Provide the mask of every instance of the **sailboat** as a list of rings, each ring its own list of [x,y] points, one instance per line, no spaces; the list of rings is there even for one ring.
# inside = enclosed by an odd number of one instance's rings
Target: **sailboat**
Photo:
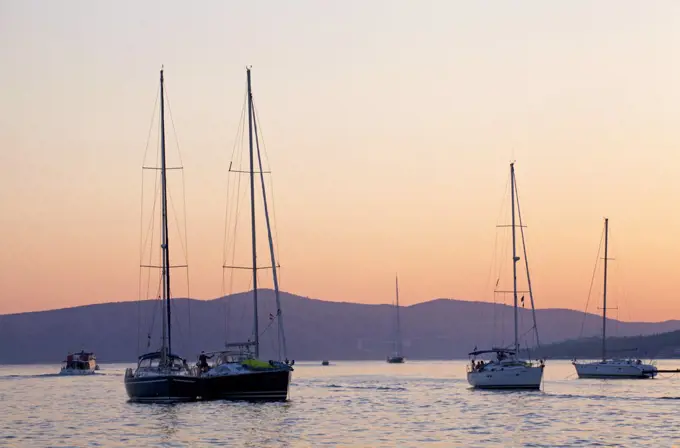
[[[253,400],[282,401],[287,399],[294,361],[260,360],[260,332],[258,322],[258,276],[257,251],[255,173],[256,175],[255,156],[259,165],[258,169],[262,186],[262,199],[267,230],[272,275],[277,308],[276,316],[271,315],[269,320],[278,319],[278,335],[282,344],[284,359],[286,350],[282,316],[279,293],[278,272],[267,204],[267,199],[260,152],[256,118],[253,102],[251,83],[251,70],[247,67],[247,96],[249,151],[249,168],[248,173],[250,184],[251,250],[252,264],[249,268],[252,272],[254,322],[252,340],[226,344],[226,350],[211,353],[205,356],[215,357],[215,363],[212,367],[206,364],[201,365],[201,399]]]
[[[165,137],[164,96],[164,83],[163,70],[160,70],[160,154],[161,164],[160,168],[161,186],[161,266],[162,300],[161,314],[162,318],[162,334],[160,350],[144,354],[138,358],[137,369],[128,368],[125,372],[124,381],[126,391],[131,401],[144,402],[158,402],[162,403],[190,401],[195,400],[198,395],[198,376],[191,371],[184,359],[173,353],[172,344],[170,272],[168,227],[167,178]]]
[[[387,362],[393,364],[400,363],[404,363],[405,360],[402,351],[402,345],[400,323],[399,291],[398,277],[395,277],[396,293],[396,328],[394,344],[394,349],[393,354],[387,357]]]
[[[579,378],[612,379],[622,378],[641,379],[653,378],[658,374],[657,367],[653,365],[644,363],[639,359],[607,359],[606,334],[607,290],[608,260],[608,243],[609,229],[608,218],[604,219],[604,231],[605,235],[604,244],[604,277],[603,296],[602,319],[602,360],[594,362],[578,362],[575,360],[572,362],[577,372]]]
[[[492,348],[488,350],[475,350],[468,355],[472,357],[472,361],[467,370],[467,380],[474,388],[483,389],[540,389],[544,367],[543,360],[537,363],[530,360],[524,360],[519,357],[518,308],[517,269],[517,263],[520,259],[516,250],[516,206],[515,202],[517,198],[517,212],[520,222],[520,229],[522,229],[521,215],[519,211],[519,201],[516,189],[514,163],[510,163],[512,250],[513,284],[514,336],[514,342],[511,348]],[[486,354],[496,354],[495,359],[488,361],[476,361],[475,357]],[[527,279],[533,309],[533,296],[531,292],[531,285],[528,268],[527,261]],[[526,247],[524,245],[524,254],[526,262]],[[534,328],[537,332],[534,314]]]

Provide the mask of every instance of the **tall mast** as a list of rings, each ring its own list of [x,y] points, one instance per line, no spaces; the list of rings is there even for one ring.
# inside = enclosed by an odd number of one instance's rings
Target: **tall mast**
[[[287,359],[287,349],[283,321],[283,316],[281,308],[277,266],[268,208],[267,198],[264,177],[264,172],[260,150],[257,123],[257,119],[253,114],[253,129],[259,169],[264,209],[265,220],[266,224],[271,264],[276,305],[277,305],[277,313],[279,341],[279,348],[278,352],[279,360],[281,360],[281,345],[283,349],[283,358]]]
[[[166,157],[165,142],[164,99],[164,85],[163,68],[160,72],[160,114],[161,148],[161,189],[162,237],[161,247],[162,251],[162,263],[163,299],[165,303],[166,309],[163,320],[162,361],[167,363],[167,358],[171,351],[171,318],[170,295],[169,243],[168,230],[167,205]]]
[[[520,234],[522,242],[524,261],[525,259],[525,268],[526,272],[528,289],[530,298],[533,324],[537,347],[540,348],[539,332],[538,332],[534,299],[529,267],[525,237],[520,204],[519,195],[515,179],[514,183],[515,189],[515,195],[517,202],[517,214],[519,221]]]
[[[516,236],[515,213],[515,181],[514,162],[510,164],[511,178],[511,209],[512,217],[511,221],[512,233],[513,270],[513,283],[514,317],[514,350],[517,355],[519,352],[518,321],[518,310],[517,287],[517,263],[519,259],[516,254]]]
[[[258,317],[257,280],[257,257],[256,234],[255,201],[255,188],[254,183],[255,179],[254,166],[253,135],[253,109],[251,85],[251,72],[249,66],[247,69],[247,85],[248,107],[249,143],[250,198],[251,200],[251,224],[252,246],[252,267],[253,283],[254,333],[255,357],[259,359],[259,332]]]
[[[608,258],[608,218],[605,218],[605,237],[604,260],[604,279],[603,294],[602,337],[602,360],[605,361],[606,359],[606,321],[607,299],[607,280]]]
[[[400,320],[399,296],[398,276],[395,276],[396,296],[396,315],[397,331],[396,338],[397,336],[396,347],[397,355],[401,357],[402,351],[401,343]]]

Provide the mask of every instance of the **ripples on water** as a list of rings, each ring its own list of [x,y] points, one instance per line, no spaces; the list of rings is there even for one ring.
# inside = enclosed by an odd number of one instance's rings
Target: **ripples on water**
[[[346,447],[491,446],[680,446],[680,394],[678,377],[667,375],[654,380],[620,380],[616,381],[576,380],[570,363],[553,361],[546,368],[544,390],[540,392],[491,392],[470,390],[465,379],[465,362],[408,362],[402,366],[378,362],[340,362],[326,367],[309,363],[296,363],[290,401],[283,403],[248,403],[212,402],[171,405],[128,404],[123,384],[124,365],[104,365],[97,375],[86,377],[59,377],[58,366],[0,366],[0,446],[207,446],[211,445],[261,447],[271,446],[300,447],[338,446]],[[664,368],[680,367],[677,361],[660,361]]]

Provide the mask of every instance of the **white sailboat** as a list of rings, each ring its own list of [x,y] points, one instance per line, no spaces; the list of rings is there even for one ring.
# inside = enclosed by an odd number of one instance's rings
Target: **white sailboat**
[[[404,363],[405,359],[403,355],[402,348],[402,343],[400,323],[399,293],[398,277],[395,277],[396,295],[396,329],[394,343],[394,349],[393,354],[387,357],[387,362],[392,364],[397,363]]]
[[[601,361],[589,362],[578,362],[574,359],[573,364],[577,372],[579,378],[610,379],[640,379],[653,378],[658,374],[657,367],[651,364],[645,364],[639,359],[607,359],[606,340],[607,285],[608,261],[608,236],[609,230],[608,219],[605,217],[604,262],[604,277],[603,296],[602,319],[602,357]]]
[[[514,345],[510,348],[494,348],[486,350],[476,350],[470,353],[472,360],[467,370],[467,380],[474,388],[483,389],[540,389],[544,367],[543,361],[537,362],[521,359],[519,355],[518,310],[517,273],[517,263],[520,259],[516,252],[516,225],[515,200],[517,199],[514,163],[510,163],[512,250],[514,321]],[[524,247],[524,255],[527,268],[527,279],[533,310],[533,296],[531,290],[531,285],[526,257],[526,247]],[[496,354],[495,359],[488,361],[476,361],[476,357],[486,354]],[[517,212],[520,229],[522,228],[521,215],[519,211],[519,202],[517,202]],[[536,322],[534,314],[534,327],[537,336]]]

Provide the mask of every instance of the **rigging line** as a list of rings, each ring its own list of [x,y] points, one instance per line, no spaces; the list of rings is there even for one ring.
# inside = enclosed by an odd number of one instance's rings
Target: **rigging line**
[[[154,235],[153,231],[156,214],[155,212],[156,208],[157,200],[157,196],[158,195],[154,194],[154,199],[152,216],[150,226],[149,233],[151,239],[149,245],[149,252],[148,265],[152,265],[153,253],[153,249]],[[150,290],[151,283],[150,279],[151,275],[151,271],[150,269],[147,270],[146,287],[146,291],[145,298],[148,299]],[[141,265],[139,269],[144,269]],[[145,240],[145,247],[147,243]],[[147,235],[147,241],[149,236]]]
[[[159,177],[159,172],[154,177],[154,184],[152,208],[151,216],[148,229],[140,250],[144,252],[144,248],[147,247],[147,243],[149,243],[149,260],[148,264],[151,265],[153,257],[154,225],[156,217],[156,209],[158,201],[160,186],[158,181]],[[145,299],[148,299],[150,290],[151,283],[150,279],[151,275],[151,270],[147,270],[146,283],[146,290]],[[157,160],[160,156],[160,137],[157,144]],[[140,278],[142,267],[144,254],[140,258]],[[141,220],[143,220],[143,212],[144,204],[142,201],[142,207]],[[138,324],[141,327],[141,319],[140,317]],[[144,170],[142,170],[142,179],[144,178]],[[142,192],[144,188],[144,182],[142,181]],[[141,332],[141,328],[137,329]]]
[[[156,112],[158,106],[158,102],[160,94],[160,90],[156,87],[156,97],[152,113],[152,117],[150,121],[150,125],[147,137],[147,141],[143,158],[143,164],[146,160],[147,155],[148,151],[148,148],[150,140],[154,122],[155,122]]]
[[[245,134],[245,121],[247,105],[247,88],[244,92],[244,98],[234,141],[230,157],[230,163],[228,172],[231,172],[231,168],[235,162],[239,171],[242,171],[242,163]],[[232,201],[230,194],[234,195],[234,201],[239,201],[240,179],[241,176],[236,176],[238,181],[236,192],[232,193],[230,188],[231,182],[231,176],[226,175],[227,185],[227,200],[225,204],[225,218],[224,241],[224,247],[223,260],[226,264],[229,242],[228,228],[230,227],[230,204]],[[242,149],[237,152],[237,148]]]
[[[578,339],[582,339],[585,321],[587,315],[587,311],[592,292],[595,277],[597,269],[598,259],[599,261],[605,231],[603,226],[600,242],[599,244],[592,275],[585,308],[583,313],[583,317],[580,330]]]
[[[240,211],[241,176],[236,176],[236,186],[234,194],[235,209],[234,214],[234,222],[232,240],[230,241],[227,234],[229,225],[229,202],[230,182],[228,182],[227,203],[225,210],[225,242],[223,260],[225,266],[227,260],[228,246],[232,245],[231,256],[231,265],[235,265],[238,224]],[[225,301],[225,341],[229,339],[229,325],[231,314],[231,300]],[[239,126],[241,147],[242,149],[245,136],[245,116],[246,106],[244,97],[244,104],[242,108],[241,119]],[[233,292],[234,272],[230,271],[228,293],[230,297]],[[242,155],[243,151],[238,153],[238,162],[240,166],[242,159]],[[238,134],[233,148],[236,148],[238,140]],[[223,278],[225,272],[223,268]],[[245,196],[245,187],[243,193]],[[231,155],[233,160],[234,154]]]
[[[137,312],[138,316],[137,335],[137,356],[139,356],[140,348],[141,324],[141,308],[142,286],[142,278],[143,272],[141,266],[143,264],[144,252],[144,212],[144,172],[142,171],[141,181],[140,208],[139,250],[139,255],[140,265],[138,277],[138,301]],[[143,165],[146,159],[156,114],[156,110],[160,93],[158,89],[156,89],[156,96],[152,113],[143,158]]]
[[[485,285],[485,289],[490,287],[490,283],[492,271],[495,271],[496,257],[495,255],[497,250],[498,236],[498,232],[496,231],[494,236],[494,246],[492,258],[488,273],[487,280]],[[492,294],[493,301],[492,314],[493,316],[494,340],[496,335],[495,334],[497,330],[497,319],[496,298],[495,294]],[[498,285],[498,280],[494,288],[495,290]]]
[[[271,195],[272,214],[274,226],[274,233],[276,249],[277,258],[280,264],[281,259],[279,247],[278,225],[276,215],[276,209],[273,182],[273,175],[269,176],[269,180]],[[271,164],[270,164],[263,133],[262,128],[257,109],[253,100],[253,108],[256,120],[254,121],[258,123],[258,130],[259,138],[262,142],[262,146],[265,157],[266,165],[271,172]]]
[[[497,260],[498,264],[497,268],[498,268],[497,282],[498,284],[503,276],[503,274],[506,265],[504,262],[510,249],[508,243],[510,231],[509,226],[501,230],[503,236],[501,257]],[[511,309],[506,304],[506,293],[501,294],[502,300],[501,307],[499,308],[500,312],[501,332],[501,342],[503,342],[505,337],[505,321],[507,312]],[[494,300],[495,296],[496,291],[494,293]]]
[[[180,167],[183,167],[183,163],[178,136],[177,135],[173,118],[172,114],[172,110],[170,102],[169,92],[167,84],[167,81],[165,81],[164,86],[165,102],[167,103],[167,107],[169,114],[174,137],[175,137],[175,142],[177,147],[177,151],[180,163]]]
[[[146,233],[142,245],[142,250],[147,247],[147,244],[149,244],[149,238],[151,238],[151,244],[153,244],[153,234],[156,215],[157,200],[159,195],[160,190],[160,186],[157,181],[157,175],[156,177],[156,181],[154,185],[154,200],[152,204],[152,211],[150,220],[148,228],[146,229]],[[143,264],[143,254],[140,258],[140,265]],[[152,247],[149,247],[149,250],[152,250]]]
[[[232,184],[231,177],[227,175],[227,196],[225,206],[225,215],[223,257],[223,265],[227,265],[227,256],[229,252],[228,248],[231,242],[230,237],[236,238],[235,233],[232,237],[227,232],[230,227],[231,215],[230,203],[236,202],[236,207],[234,213],[234,220],[238,221],[238,205],[240,202],[241,176],[236,176],[236,189],[233,193],[231,186]],[[240,119],[232,150],[232,154],[230,160],[230,170],[233,163],[236,162],[238,167],[241,167],[243,151],[235,152],[237,147],[243,148],[245,133],[245,118],[246,104],[244,99],[244,103],[242,107]]]
[[[182,236],[181,228],[179,226],[180,221],[176,210],[171,191],[167,190],[169,200],[175,222],[178,228],[177,228],[179,236],[180,247],[182,248],[182,254],[184,257],[186,264],[188,264],[188,260],[187,251],[185,246],[186,234],[183,241]]]
[[[278,320],[279,316],[278,313],[273,320],[271,318],[269,323],[261,333],[260,331],[260,337],[264,336],[265,334],[268,330],[273,324],[274,322]],[[273,346],[273,340],[272,342],[272,348]]]
[[[188,232],[186,198],[185,179],[184,170],[181,171],[183,207],[184,217],[184,241],[180,236],[180,244],[183,250],[185,259],[187,266],[186,270],[187,292],[187,307],[188,321],[189,329],[188,344],[191,345],[192,336],[191,325],[191,303],[190,284],[188,249]],[[169,91],[166,82],[165,87],[165,99],[167,103],[171,124],[177,148],[177,152],[181,168],[184,166],[180,144],[174,121],[170,99]],[[170,193],[171,203],[177,224],[180,223],[172,200],[172,196]]]
[[[516,177],[514,183],[516,197],[517,213],[519,220],[520,231],[522,242],[523,254],[524,258],[526,275],[532,314],[533,324],[533,328],[535,331],[536,344],[539,349],[540,347],[540,341],[536,318],[532,284],[531,283],[528,258],[527,253],[525,236],[520,204],[520,200],[518,191]]]
[[[190,299],[189,273],[188,250],[188,244],[186,243],[187,237],[186,210],[184,210],[185,214],[184,225],[184,241],[182,238],[181,230],[179,229],[180,238],[178,238],[182,249],[186,265],[185,270],[186,270],[187,290],[187,299]],[[180,221],[178,217],[171,190],[168,190],[168,195],[173,214],[175,221],[179,226]],[[189,344],[191,344],[191,317],[190,300],[187,301],[187,309],[189,324]],[[179,320],[176,317],[175,321],[180,332],[180,341],[184,338]],[[186,206],[186,197],[184,188],[182,188],[185,208]],[[182,171],[182,177],[183,187],[184,187],[184,175]]]
[[[230,237],[228,233],[230,226],[231,218],[230,211],[230,204],[235,201],[238,205],[241,176],[236,176],[236,192],[232,192],[232,183],[231,178],[227,173],[226,180],[226,191],[225,214],[224,223],[223,246],[223,265],[227,264],[228,247],[230,246]],[[246,92],[244,99],[238,124],[230,158],[229,171],[235,161],[240,169],[242,157],[242,151],[236,154],[236,148],[240,146],[242,149],[245,130],[245,120],[246,100],[247,94]],[[238,211],[234,219],[238,219]]]
[[[182,187],[183,195],[184,217],[184,222],[185,226],[184,230],[186,247],[185,259],[187,267],[186,268],[187,296],[188,332],[189,332],[188,341],[188,345],[192,347],[192,331],[191,308],[190,278],[189,271],[188,244],[187,221],[186,201],[185,184],[185,178],[183,170],[182,173]]]
[[[502,269],[502,264],[500,264],[497,256],[499,235],[498,227],[494,233],[494,246],[490,266],[487,277],[485,288],[488,288],[491,278],[492,273],[496,273],[499,268]],[[497,307],[496,294],[495,289],[496,291],[500,279],[501,271],[496,276],[496,283],[493,289],[492,297],[493,303],[493,337],[496,341],[498,330],[498,320],[499,308]],[[496,221],[497,225],[500,223],[501,216],[503,215],[505,205],[507,201],[507,193],[509,186],[510,179],[508,176],[501,201],[500,211]],[[500,308],[501,322],[503,318],[503,308]],[[502,339],[502,329],[501,332],[501,337],[498,339]],[[504,259],[505,253],[501,259]]]
[[[158,309],[162,302],[160,299],[161,293],[161,286],[162,284],[160,280],[159,281],[157,289],[156,299],[151,299],[152,305],[152,311],[151,318],[152,318],[148,335],[150,336],[153,332],[155,322],[155,318],[158,313]],[[148,339],[147,337],[147,342],[151,342]],[[147,346],[148,349],[148,343]]]
[[[236,194],[236,207],[233,233],[234,237],[231,241],[232,248],[231,253],[231,266],[235,265],[237,242],[236,236],[238,229],[240,210],[240,195]],[[235,273],[232,269],[229,278],[229,285],[228,292],[230,296],[233,294]],[[231,318],[231,300],[228,304],[226,320],[230,322]],[[241,188],[241,176],[238,176],[237,185],[237,194]],[[229,334],[228,323],[225,322],[227,329],[225,336],[226,338]],[[247,193],[246,185],[244,183],[243,195],[245,196]],[[240,320],[243,320],[244,314],[244,309],[242,308]],[[251,277],[248,289],[249,290],[252,283],[252,279]]]
[[[256,117],[253,121],[256,146],[257,148],[257,156],[259,167],[262,192],[262,201],[264,209],[265,218],[272,268],[272,278],[274,289],[278,321],[278,334],[279,354],[278,359],[281,360],[280,353],[282,347],[283,349],[284,357],[287,357],[286,341],[285,337],[280,299],[279,279],[276,260],[278,254],[275,255],[275,251],[278,251],[278,243],[274,244],[273,240],[269,215],[265,181],[263,172],[263,168],[260,147],[260,134],[258,131],[258,120]],[[274,202],[270,195],[271,200],[268,202]]]

